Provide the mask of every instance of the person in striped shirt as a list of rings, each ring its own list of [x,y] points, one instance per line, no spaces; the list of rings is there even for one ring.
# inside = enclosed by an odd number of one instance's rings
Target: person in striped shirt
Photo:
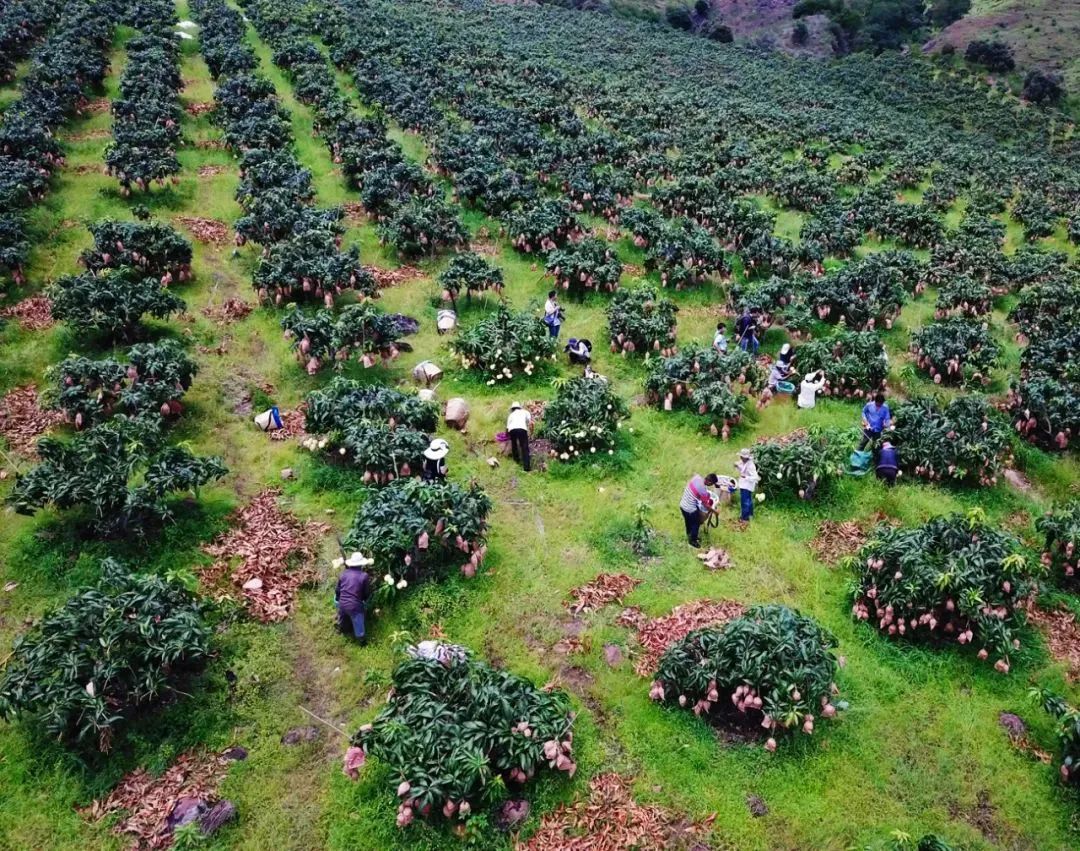
[[[703,477],[699,474],[692,477],[687,484],[680,502],[680,509],[682,513],[689,543],[694,548],[700,547],[699,532],[701,524],[701,510],[712,511],[714,504],[714,499],[708,488],[718,483],[718,476],[713,472]]]

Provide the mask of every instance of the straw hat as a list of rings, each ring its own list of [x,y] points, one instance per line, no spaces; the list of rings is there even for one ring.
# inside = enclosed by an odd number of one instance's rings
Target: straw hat
[[[428,448],[424,450],[423,455],[430,460],[440,460],[445,457],[449,453],[450,448],[446,440],[439,438],[432,440]]]
[[[739,455],[740,458],[745,460],[751,458],[751,452],[749,448],[744,448],[740,450]]]
[[[520,409],[524,406],[518,401],[513,401],[510,407],[510,411]]]
[[[374,565],[374,559],[366,558],[362,553],[355,551],[348,556],[344,564],[349,567],[359,567]]]

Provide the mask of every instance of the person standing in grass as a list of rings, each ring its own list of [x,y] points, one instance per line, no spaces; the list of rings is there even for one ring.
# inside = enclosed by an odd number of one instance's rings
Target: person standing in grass
[[[744,447],[739,454],[739,458],[734,465],[738,473],[737,487],[740,495],[740,520],[745,523],[749,521],[753,514],[753,497],[759,478],[755,462],[749,449]]]
[[[529,472],[531,468],[529,440],[529,434],[532,424],[532,417],[529,411],[523,407],[520,402],[514,401],[511,406],[507,421],[507,432],[510,442],[513,460],[520,462],[524,471]]]
[[[760,344],[757,335],[757,324],[755,319],[747,308],[743,312],[736,322],[735,329],[737,335],[739,347],[744,351],[751,352],[756,358]]]
[[[373,564],[375,560],[364,557],[362,553],[354,552],[344,561],[344,569],[335,589],[335,603],[338,613],[338,630],[346,634],[351,634],[361,644],[366,643],[366,627],[365,620],[367,603],[371,596],[371,578],[364,568]]]
[[[816,405],[816,395],[824,388],[825,380],[825,374],[823,370],[819,370],[813,373],[808,373],[801,382],[797,399],[797,404],[799,408],[806,409],[813,409]]]
[[[563,318],[563,311],[558,301],[556,290],[550,290],[545,303],[543,321],[548,328],[550,337],[558,338]]]
[[[878,441],[885,430],[891,427],[892,422],[890,409],[886,402],[884,393],[878,391],[872,402],[868,402],[864,407],[862,413],[862,422],[863,434],[858,447],[858,451],[863,451],[869,443]]]
[[[690,479],[685,488],[680,503],[680,508],[684,521],[688,541],[691,547],[700,547],[699,535],[701,523],[701,511],[712,511],[714,507],[714,499],[708,488],[717,484],[718,478],[716,474],[710,473],[705,476],[695,475]]]
[[[723,322],[718,322],[713,341],[713,348],[720,354],[725,356],[728,352],[729,343],[727,336],[727,329]]]

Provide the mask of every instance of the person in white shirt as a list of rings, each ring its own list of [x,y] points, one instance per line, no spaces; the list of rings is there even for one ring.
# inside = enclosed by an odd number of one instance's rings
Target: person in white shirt
[[[801,383],[797,402],[798,408],[809,409],[815,408],[816,403],[816,395],[823,389],[825,382],[825,375],[823,369],[816,372],[807,374]]]
[[[556,290],[550,290],[544,308],[544,314],[543,321],[548,326],[550,338],[558,338],[562,322],[562,316],[563,312],[559,304]]]
[[[532,417],[529,411],[522,406],[520,402],[514,401],[511,406],[507,421],[507,433],[510,440],[512,456],[514,460],[520,462],[524,471],[530,471],[529,431],[532,424]]]
[[[728,352],[728,341],[726,328],[723,322],[719,322],[717,326],[713,341],[713,348],[720,354],[725,356]]]
[[[749,521],[753,514],[753,496],[759,477],[750,449],[744,448],[739,452],[739,459],[734,465],[739,475],[737,485],[740,495],[740,503],[741,511],[740,520],[745,523]]]

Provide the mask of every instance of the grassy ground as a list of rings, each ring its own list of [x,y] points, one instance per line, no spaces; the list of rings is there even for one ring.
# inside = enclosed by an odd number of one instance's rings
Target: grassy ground
[[[446,833],[419,825],[402,834],[392,825],[395,805],[384,771],[375,765],[355,784],[338,771],[343,739],[327,729],[320,741],[291,748],[279,744],[282,732],[310,721],[301,705],[349,731],[377,711],[394,662],[391,638],[399,629],[424,638],[435,625],[488,659],[543,683],[556,676],[572,690],[579,714],[580,773],[573,783],[542,781],[534,798],[534,816],[580,794],[590,774],[613,769],[636,775],[638,794],[699,818],[717,812],[713,848],[848,848],[899,829],[940,832],[968,848],[1063,849],[1077,845],[1073,812],[1050,767],[1013,747],[997,724],[1000,711],[1016,711],[1030,723],[1034,742],[1052,748],[1051,726],[1025,695],[1033,682],[1078,694],[1036,638],[1006,678],[959,652],[931,653],[889,645],[850,619],[844,571],[816,561],[807,545],[822,518],[870,518],[879,512],[906,522],[976,505],[1031,536],[1031,518],[1080,482],[1076,462],[1024,449],[1018,457],[1038,486],[1024,495],[1006,488],[965,493],[906,483],[889,492],[872,480],[848,480],[814,504],[765,503],[747,532],[728,519],[711,537],[733,554],[734,570],[708,574],[683,542],[675,504],[690,473],[712,469],[728,473],[740,445],[811,423],[846,426],[856,423],[856,406],[826,399],[812,413],[774,402],[725,445],[703,434],[694,418],[634,406],[620,463],[524,475],[507,460],[494,471],[486,463],[510,400],[551,397],[545,382],[492,391],[450,370],[439,396],[466,395],[474,409],[468,434],[448,433],[452,477],[479,479],[496,499],[487,569],[477,579],[412,590],[374,620],[367,648],[346,643],[330,629],[330,582],[305,593],[295,617],[280,626],[237,623],[222,634],[220,654],[183,698],[137,723],[114,755],[80,760],[25,725],[0,725],[0,849],[121,847],[104,824],[88,824],[75,812],[139,764],[159,771],[187,747],[244,745],[251,756],[233,768],[222,792],[237,803],[241,818],[206,845],[210,848],[437,849],[461,845]],[[6,512],[0,525],[0,575],[19,586],[0,595],[0,656],[6,655],[24,623],[96,577],[99,556],[115,552],[152,571],[184,567],[206,560],[197,548],[225,526],[228,512],[294,467],[298,478],[283,485],[286,506],[344,531],[360,499],[358,480],[253,430],[244,397],[292,408],[329,376],[308,377],[290,354],[271,309],[224,329],[201,313],[230,295],[250,299],[254,249],[196,246],[196,280],[180,290],[190,309],[179,321],[154,325],[154,334],[188,339],[201,365],[177,436],[200,450],[224,455],[232,473],[147,547],[134,542],[104,545],[75,538],[61,517],[47,512],[29,520]],[[585,618],[585,653],[563,658],[550,649],[569,629],[563,603],[570,590],[603,570],[622,570],[646,580],[626,601],[659,616],[681,602],[703,598],[788,603],[817,618],[837,634],[848,663],[839,684],[852,709],[812,738],[771,756],[754,747],[724,745],[691,715],[656,708],[628,661],[611,669],[603,660],[604,643],[634,648],[613,607]],[[30,291],[69,270],[90,239],[84,224],[107,215],[130,217],[130,204],[143,199],[163,221],[187,214],[234,221],[236,165],[230,154],[209,146],[221,137],[205,117],[186,117],[180,186],[128,203],[100,170],[110,119],[107,110],[74,123],[63,135],[71,156],[47,201],[33,213],[40,239],[30,267]],[[38,380],[47,365],[85,346],[62,328],[34,333],[0,328],[0,391]],[[423,278],[384,292],[382,306],[421,319],[413,353],[367,378],[402,382],[419,359],[450,360],[434,331],[436,263]],[[321,204],[355,200],[312,130],[312,117],[269,61],[269,51],[248,33],[291,115],[299,158],[313,171]],[[708,340],[720,312],[717,292],[680,293],[679,343]],[[539,270],[498,243],[510,301],[519,308],[538,303],[548,287]],[[900,386],[924,386],[902,369],[907,333],[931,314],[933,293],[908,306],[888,339]],[[633,559],[620,537],[642,501],[662,539],[656,559]],[[567,306],[565,334],[605,341],[603,298]],[[598,347],[598,367],[627,399],[640,394],[643,367]],[[214,90],[194,42],[184,43],[184,103],[209,101]],[[392,265],[366,222],[349,230],[368,262]],[[114,96],[129,32],[119,33],[105,95]],[[763,797],[771,813],[753,819],[745,804],[748,793]],[[783,211],[777,228],[796,235],[801,217]],[[424,156],[419,138],[397,133],[410,156]],[[495,304],[482,300],[461,310],[466,323]],[[508,839],[487,833],[479,848],[507,847]],[[640,264],[640,256],[622,243],[623,260]],[[783,335],[772,331],[764,346],[774,351]],[[491,224],[470,213],[473,229]]]

